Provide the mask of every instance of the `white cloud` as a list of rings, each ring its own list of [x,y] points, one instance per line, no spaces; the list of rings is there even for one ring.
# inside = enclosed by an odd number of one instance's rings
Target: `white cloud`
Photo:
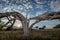
[[[1,0],[4,1],[7,3],[10,1],[8,0]]]
[[[50,6],[51,7],[53,11],[59,11],[60,9],[60,1],[58,0],[56,1],[51,1]]]
[[[0,4],[0,12],[3,12],[2,7]]]
[[[21,5],[17,5],[13,4],[11,7],[14,9],[21,10],[23,10],[23,6]]]
[[[23,4],[26,9],[33,8],[31,4],[30,3],[29,1],[28,3],[24,4]]]
[[[2,10],[5,12],[12,12],[11,8],[12,10],[12,7],[10,6],[6,7]]]
[[[19,5],[17,9],[22,10],[23,10],[23,6],[21,5]]]
[[[57,1],[51,0],[53,1],[48,1],[49,2],[48,4],[46,0],[45,2],[44,0],[43,2],[39,0],[35,0],[35,2],[38,3],[34,5],[36,5],[36,8],[40,8],[41,10],[45,10],[43,9],[44,5],[43,4],[47,3],[49,6],[50,4],[50,8],[53,10],[51,11],[60,11],[60,0],[55,0]]]
[[[46,3],[46,1],[43,1],[43,2],[39,0],[35,0],[35,1],[38,5]]]
[[[44,5],[36,5],[36,8],[40,8],[40,10],[44,10]]]
[[[29,1],[27,0],[16,0],[16,3],[21,2],[25,3]]]
[[[22,5],[16,6],[18,5],[11,5],[13,6],[8,6],[3,8],[3,11],[6,12],[10,12],[17,10],[23,10],[23,6]],[[14,9],[15,9],[16,10],[14,10]]]
[[[5,1],[7,0],[3,0],[1,1]]]
[[[23,0],[24,4],[25,3],[29,0]]]
[[[41,15],[46,12],[48,11],[37,11],[36,14],[36,16]]]
[[[38,4],[42,3],[38,0],[36,0],[34,1]]]
[[[16,1],[16,3],[19,3],[21,1],[17,0]]]

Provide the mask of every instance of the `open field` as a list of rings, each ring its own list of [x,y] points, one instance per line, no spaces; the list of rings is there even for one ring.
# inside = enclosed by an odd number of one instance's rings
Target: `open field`
[[[60,29],[45,29],[43,30],[32,30],[31,35],[31,36],[30,40],[60,40]],[[23,31],[19,30],[21,31],[0,31],[0,40],[21,40],[23,33]]]

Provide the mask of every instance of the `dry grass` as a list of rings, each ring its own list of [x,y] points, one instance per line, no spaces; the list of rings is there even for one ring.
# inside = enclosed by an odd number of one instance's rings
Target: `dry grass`
[[[41,40],[39,39],[44,40],[59,40],[60,38],[60,29],[47,29],[43,30],[32,30],[31,33],[31,40],[33,39],[36,40]],[[0,40],[20,40],[23,34],[23,31],[0,31]]]

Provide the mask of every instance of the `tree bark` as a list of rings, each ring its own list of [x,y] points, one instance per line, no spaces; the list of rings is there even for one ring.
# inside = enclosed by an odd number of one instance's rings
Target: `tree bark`
[[[27,25],[27,20],[26,20],[22,22],[23,32],[24,30],[24,35],[22,36],[26,37],[29,37],[30,35],[30,31],[28,26]]]

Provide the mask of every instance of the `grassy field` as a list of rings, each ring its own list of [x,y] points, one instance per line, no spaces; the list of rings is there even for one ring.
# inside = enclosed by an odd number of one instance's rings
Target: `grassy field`
[[[60,29],[45,29],[43,30],[32,30],[31,33],[31,38],[28,40],[60,40]],[[0,31],[0,40],[22,40],[21,37],[22,39],[23,31],[19,30],[21,31]]]

